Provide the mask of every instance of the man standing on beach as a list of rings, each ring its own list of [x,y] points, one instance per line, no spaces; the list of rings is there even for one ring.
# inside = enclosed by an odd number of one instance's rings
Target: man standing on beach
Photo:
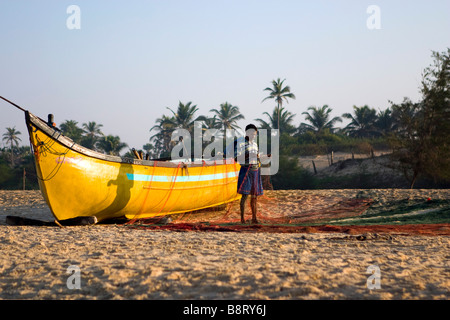
[[[245,138],[236,141],[235,156],[236,160],[241,164],[238,181],[237,192],[242,195],[240,203],[241,223],[245,223],[244,214],[246,201],[249,195],[251,195],[250,206],[251,204],[252,218],[252,223],[257,224],[257,197],[263,194],[261,175],[261,169],[260,171],[261,164],[258,146],[256,141],[257,131],[257,127],[251,123],[245,127]]]

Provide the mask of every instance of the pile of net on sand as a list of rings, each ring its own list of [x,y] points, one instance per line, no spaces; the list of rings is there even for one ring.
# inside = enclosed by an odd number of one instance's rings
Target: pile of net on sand
[[[258,224],[251,224],[251,210],[248,202],[246,206],[246,224],[240,224],[240,210],[239,201],[234,202],[218,207],[168,216],[134,220],[127,225],[134,228],[143,228],[151,230],[193,231],[265,232],[293,233],[324,232],[342,232],[352,234],[368,232],[380,232],[431,235],[450,235],[450,200],[442,200],[434,201],[401,199],[380,205],[377,201],[366,197],[344,197],[315,195],[309,194],[284,197],[264,195],[258,198]]]

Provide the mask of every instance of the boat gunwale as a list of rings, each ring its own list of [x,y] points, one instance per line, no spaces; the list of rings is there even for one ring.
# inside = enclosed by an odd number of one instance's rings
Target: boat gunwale
[[[28,111],[25,111],[27,125],[32,125],[36,127],[50,138],[67,148],[88,157],[110,162],[146,166],[152,166],[173,168],[182,167],[184,168],[189,167],[203,167],[223,165],[237,165],[237,163],[231,158],[220,160],[208,160],[202,159],[202,161],[190,162],[192,161],[184,162],[180,161],[174,162],[162,160],[144,160],[118,156],[108,155],[89,149],[78,144],[58,130],[58,129],[50,127],[46,122]],[[31,135],[30,130],[29,133]]]

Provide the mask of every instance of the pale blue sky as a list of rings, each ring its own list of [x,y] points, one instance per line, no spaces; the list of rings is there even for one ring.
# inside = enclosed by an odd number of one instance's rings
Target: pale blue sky
[[[239,107],[245,118],[241,126],[273,110],[275,103],[261,100],[267,95],[263,90],[274,78],[283,78],[297,98],[285,106],[295,115],[295,126],[304,121],[302,113],[311,105],[321,106],[328,103],[336,117],[352,110],[352,105],[364,105],[383,110],[389,106],[389,101],[400,102],[406,96],[416,100],[420,98],[418,90],[422,70],[431,63],[431,51],[442,51],[450,46],[450,0],[416,1],[349,1],[286,1],[252,1],[184,0],[112,1],[0,0],[0,94],[43,118],[53,112],[57,125],[70,118],[81,123],[92,121],[103,124],[103,133],[118,135],[131,147],[141,148],[151,136],[149,130],[160,115],[171,113],[166,107],[176,108],[179,102],[191,101],[200,108],[199,114],[209,114],[209,110],[227,101]],[[0,134],[13,125],[22,132],[22,144],[28,144],[23,115],[0,101]],[[81,10],[81,30],[69,30],[66,25],[68,5],[77,4]],[[369,30],[365,24],[370,15],[366,11],[369,4],[380,7],[381,30]]]

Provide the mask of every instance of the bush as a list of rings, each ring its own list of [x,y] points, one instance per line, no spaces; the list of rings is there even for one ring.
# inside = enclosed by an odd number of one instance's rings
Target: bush
[[[8,165],[4,164],[0,164],[0,189],[7,189],[11,188],[12,184],[14,180],[14,175],[11,169]]]
[[[279,168],[278,173],[271,177],[273,187],[276,191],[276,189],[286,190],[291,189],[314,189],[316,184],[315,179],[312,173],[302,167],[298,162],[297,158],[293,158],[286,156],[281,155],[279,159]]]
[[[360,154],[369,154],[373,150],[391,150],[388,140],[385,138],[353,138],[341,135],[328,133],[318,134],[311,132],[307,132],[296,137],[296,141],[285,139],[280,145],[280,154],[289,155],[305,156],[322,155],[328,154],[332,151],[337,152],[342,152]]]
[[[25,182],[27,190],[33,189],[39,189],[39,186],[36,174],[33,155],[30,151],[30,147],[23,147],[16,153],[16,162],[14,167],[12,167],[9,158],[9,153],[4,151],[0,153],[0,190],[19,190],[23,189],[23,173],[25,168],[26,174],[26,180]]]

